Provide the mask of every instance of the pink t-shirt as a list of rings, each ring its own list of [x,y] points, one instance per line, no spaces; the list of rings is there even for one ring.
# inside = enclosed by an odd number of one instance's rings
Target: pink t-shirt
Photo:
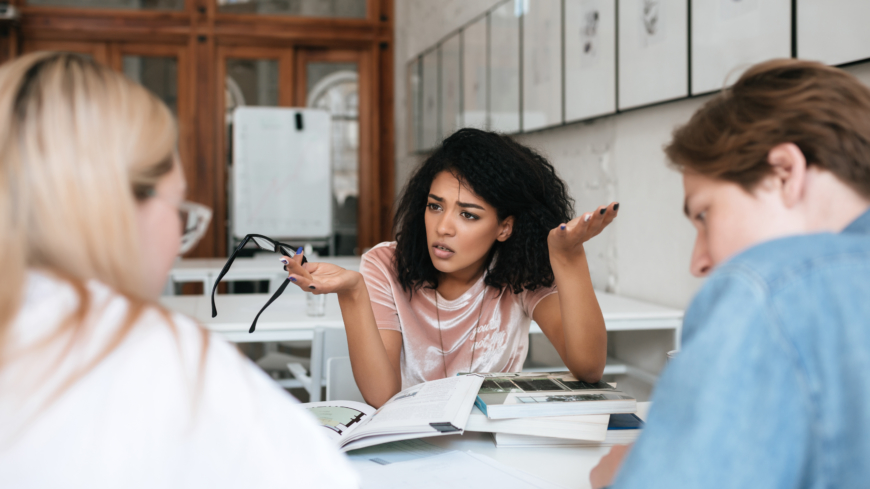
[[[386,242],[377,245],[362,256],[360,270],[365,280],[378,328],[397,331],[403,334],[403,348],[401,354],[402,389],[427,381],[452,376],[459,372],[513,372],[520,371],[527,355],[529,326],[535,307],[545,297],[556,292],[555,286],[515,294],[508,290],[499,290],[485,285],[483,276],[466,292],[454,300],[446,300],[435,290],[423,287],[414,292],[404,291],[398,280],[393,260],[396,242]]]

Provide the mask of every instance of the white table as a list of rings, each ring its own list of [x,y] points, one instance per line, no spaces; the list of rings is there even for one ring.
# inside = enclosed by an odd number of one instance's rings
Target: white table
[[[283,265],[279,261],[280,255],[276,253],[260,253],[251,258],[236,258],[227,274],[221,281],[247,281],[270,280],[270,291],[274,290],[287,276],[283,269]],[[199,282],[203,284],[203,295],[209,295],[219,274],[228,258],[188,258],[177,260],[170,272],[169,277],[171,283]],[[359,271],[360,257],[335,257],[327,256],[314,258],[318,261],[335,264],[350,270]],[[288,288],[288,292],[294,292]]]
[[[270,294],[215,294],[218,317],[211,318],[210,296],[191,295],[181,296],[163,296],[160,301],[167,308],[186,314],[213,331],[223,334],[231,341],[237,342],[252,341],[292,341],[310,338],[315,326],[344,327],[336,294],[326,294],[326,315],[318,318],[308,317],[305,312],[305,294],[288,294],[295,286],[290,285],[285,293],[268,308],[259,319],[256,332],[249,335],[247,331],[260,308],[268,301]],[[672,329],[679,333],[683,314],[681,310],[667,308],[596,291],[608,331],[659,329]],[[539,326],[533,321],[529,333],[541,333]]]
[[[260,317],[254,333],[248,333],[251,324],[257,313],[270,298],[271,294],[215,294],[215,303],[218,313],[217,317],[211,318],[211,295],[162,296],[160,301],[163,306],[189,316],[210,330],[222,335],[232,342],[266,342],[312,340],[314,328],[318,326],[337,327],[344,327],[336,294],[326,294],[326,315],[319,317],[306,316],[306,298],[304,293],[286,293],[297,286],[290,284],[285,293],[266,309]]]
[[[326,295],[326,314],[322,317],[310,317],[306,315],[305,294],[291,284],[285,293],[268,308],[259,319],[256,331],[251,334],[247,332],[259,309],[269,300],[270,294],[217,294],[215,298],[218,316],[211,318],[210,295],[167,296],[161,297],[161,303],[167,308],[186,314],[207,328],[224,336],[231,342],[311,341],[315,326],[344,327],[336,294]],[[683,312],[602,292],[596,292],[608,331],[640,331],[653,329],[671,330],[673,334],[674,349],[678,349]],[[656,374],[614,358],[607,358],[604,375],[628,375],[652,385],[657,378]],[[539,326],[533,322],[530,328],[530,334],[541,334]],[[548,365],[537,370],[565,369],[563,365]]]
[[[524,447],[496,448],[490,433],[467,432],[462,435],[451,435],[425,438],[426,442],[449,450],[470,451],[490,457],[506,465],[517,468],[543,479],[566,488],[590,488],[589,474],[603,456],[609,452],[610,447],[546,447],[536,448]],[[637,415],[645,420],[650,406],[649,402],[639,402]]]

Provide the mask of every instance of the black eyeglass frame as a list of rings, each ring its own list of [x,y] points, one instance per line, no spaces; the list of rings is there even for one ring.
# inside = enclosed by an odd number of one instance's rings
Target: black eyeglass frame
[[[292,258],[296,253],[292,246],[278,241],[263,235],[257,234],[249,234],[244,237],[240,243],[230,256],[215,281],[211,295],[212,317],[217,317],[217,312],[214,298],[218,285],[221,280],[228,272],[239,252],[244,248],[247,243],[255,238],[265,240],[271,243],[274,247],[274,252],[283,254]],[[268,306],[272,304],[284,291],[289,283],[289,275],[273,294],[264,306],[260,310],[254,319],[248,332],[252,334],[255,330],[257,322],[260,316]],[[303,255],[302,264],[307,263],[307,259]],[[255,239],[254,243],[257,244]]]

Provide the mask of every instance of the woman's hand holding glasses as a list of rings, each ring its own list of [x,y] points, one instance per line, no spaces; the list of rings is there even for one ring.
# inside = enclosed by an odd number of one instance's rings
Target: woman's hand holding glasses
[[[363,281],[360,272],[351,271],[334,264],[319,262],[308,262],[302,265],[303,253],[298,253],[293,257],[283,256],[281,260],[285,265],[285,270],[289,272],[288,279],[304,291],[319,295],[320,294],[353,292]]]

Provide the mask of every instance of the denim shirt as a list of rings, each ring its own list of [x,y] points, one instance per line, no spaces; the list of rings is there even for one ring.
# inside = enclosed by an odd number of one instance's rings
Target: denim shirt
[[[613,488],[870,488],[870,210],[839,234],[817,234],[778,239],[753,247],[719,266],[689,306],[684,321],[682,350],[664,371],[653,396],[647,425],[616,477]]]

